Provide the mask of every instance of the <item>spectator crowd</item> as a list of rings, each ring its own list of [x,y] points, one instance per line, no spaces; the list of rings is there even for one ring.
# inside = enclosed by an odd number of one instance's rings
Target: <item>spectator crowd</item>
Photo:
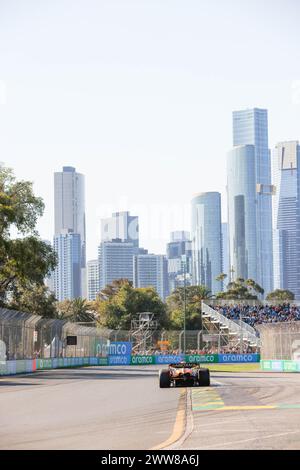
[[[256,305],[258,306],[243,305],[235,304],[237,305],[218,306],[214,305],[212,308],[231,320],[236,321],[241,320],[254,328],[257,324],[267,323],[288,322],[300,321],[300,307],[286,303],[288,304],[276,305]]]

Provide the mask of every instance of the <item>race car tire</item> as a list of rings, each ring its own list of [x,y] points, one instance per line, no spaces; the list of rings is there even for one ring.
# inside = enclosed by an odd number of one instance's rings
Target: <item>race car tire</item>
[[[159,384],[160,388],[170,388],[171,383],[168,369],[164,369],[159,371]]]
[[[200,369],[198,372],[198,385],[201,386],[209,386],[210,384],[210,374],[209,369]]]

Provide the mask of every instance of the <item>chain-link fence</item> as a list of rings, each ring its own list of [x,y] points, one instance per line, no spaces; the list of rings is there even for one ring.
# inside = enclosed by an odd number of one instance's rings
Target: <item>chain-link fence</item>
[[[64,320],[46,318],[17,311],[0,308],[0,355],[7,360],[60,358],[71,357],[95,357],[107,356],[111,342],[131,342],[133,355],[178,354],[213,354],[251,352],[258,352],[246,346],[242,351],[240,345],[234,348],[224,340],[224,331],[216,328],[211,331],[203,330],[158,330],[149,328],[133,330],[112,330],[74,323]],[[67,336],[76,336],[76,345],[67,344]]]
[[[261,360],[291,360],[295,361],[300,360],[300,322],[287,322],[285,323],[280,323],[262,324],[257,327],[260,333],[261,343]]]
[[[110,330],[99,329],[94,327],[84,326],[69,322],[65,320],[49,319],[34,315],[17,311],[0,308],[0,338],[2,355],[5,348],[5,355],[7,360],[22,359],[64,357],[79,357],[98,356],[106,354],[109,342]],[[67,345],[67,336],[77,336],[77,345]]]

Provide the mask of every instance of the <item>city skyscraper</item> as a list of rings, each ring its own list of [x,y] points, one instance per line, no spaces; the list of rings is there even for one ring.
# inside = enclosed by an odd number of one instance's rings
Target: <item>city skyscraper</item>
[[[108,284],[115,280],[124,278],[133,282],[133,257],[136,252],[136,248],[133,243],[125,242],[120,239],[115,239],[110,241],[102,241],[99,246],[98,254],[99,264],[100,289],[104,288]]]
[[[223,284],[223,289],[227,285],[230,279],[230,273],[229,252],[229,238],[228,227],[228,223],[226,222],[221,224],[222,238],[222,259],[223,273],[227,275],[227,277]]]
[[[60,234],[54,236],[54,241],[53,246],[58,258],[58,263],[53,273],[53,286],[55,295],[58,301],[77,298],[82,296],[81,283],[81,240],[80,235],[63,229]]]
[[[192,200],[192,225],[191,229],[192,247],[193,271],[193,283],[197,285],[204,285],[214,294],[222,290],[222,282],[216,281],[216,277],[222,272],[222,247],[221,224],[221,195],[217,192],[204,192],[196,195]]]
[[[99,262],[98,258],[97,260],[91,260],[87,262],[87,284],[88,296],[88,300],[91,301],[95,300],[100,289]]]
[[[133,244],[137,249],[139,246],[139,231],[138,216],[130,216],[130,213],[126,211],[112,213],[112,217],[106,218],[101,220],[101,241],[110,241],[114,239],[120,239],[121,241],[133,243]]]
[[[299,165],[300,161],[300,147],[298,141],[290,141],[278,143],[272,154],[272,181],[276,188],[276,193],[273,199],[273,248],[274,270],[274,289],[287,289],[293,292],[298,301],[300,298],[300,169]]]
[[[86,233],[85,210],[85,189],[84,176],[76,171],[75,167],[63,166],[63,172],[54,172],[54,200],[55,236],[59,235],[65,231],[80,235],[80,251],[81,287],[82,295],[86,297]]]
[[[258,233],[256,225],[256,194],[255,171],[255,149],[253,145],[247,145],[243,146],[236,146],[227,154],[227,182],[228,204],[228,230],[230,253],[230,267],[231,281],[239,278],[258,280],[257,241]]]
[[[142,254],[134,256],[134,287],[152,287],[156,290],[159,295],[163,300],[167,297],[168,293],[168,277],[167,260],[164,255],[146,254]]]
[[[273,287],[272,221],[272,202],[273,188],[271,184],[271,177],[270,154],[268,143],[268,114],[266,109],[253,108],[233,112],[233,147],[240,146],[253,145],[254,149],[255,169],[254,167],[255,179],[256,203],[256,216],[255,221],[257,233],[256,241],[257,247],[257,276],[255,280],[263,287],[266,293],[270,292]],[[231,258],[233,253],[233,248],[232,245],[230,248]]]
[[[175,231],[171,233],[171,241],[167,245],[167,255],[168,267],[169,289],[170,294],[176,287],[182,287],[184,284],[184,269],[185,269],[186,285],[190,285],[192,281],[192,246],[190,238],[190,233],[185,231]],[[185,268],[183,264],[183,256],[185,256]]]

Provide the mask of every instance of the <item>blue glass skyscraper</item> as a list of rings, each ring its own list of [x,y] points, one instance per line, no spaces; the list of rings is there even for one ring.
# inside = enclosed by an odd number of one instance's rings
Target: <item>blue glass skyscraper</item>
[[[192,245],[193,281],[195,285],[204,285],[214,294],[222,290],[222,282],[216,280],[216,278],[222,271],[222,246],[221,223],[221,195],[217,192],[207,192],[196,195],[192,200],[192,225],[191,229]]]
[[[279,289],[287,289],[293,292],[298,301],[300,298],[300,164],[300,147],[297,141],[279,143],[273,152],[272,161],[272,176],[273,182],[276,188],[276,194],[273,200],[273,230],[274,276],[274,288]]]
[[[227,160],[227,176],[228,210],[229,241],[230,253],[230,267],[231,281],[240,278],[257,280],[258,276],[257,271],[257,241],[256,218],[256,196],[255,173],[255,149],[253,145],[247,145],[243,146],[236,146],[228,153]]]
[[[267,110],[263,109],[254,108],[252,109],[243,110],[233,112],[233,146],[253,145],[254,149],[255,169],[254,167],[256,212],[255,223],[256,227],[257,259],[257,276],[255,280],[263,287],[266,293],[270,292],[273,288],[273,265],[272,242],[272,196],[274,192],[271,182],[270,154],[268,146],[268,117]]]

